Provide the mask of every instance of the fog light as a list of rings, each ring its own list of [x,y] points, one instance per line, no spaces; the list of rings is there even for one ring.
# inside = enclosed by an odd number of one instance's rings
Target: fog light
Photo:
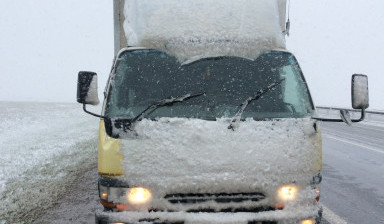
[[[280,199],[286,201],[294,200],[296,197],[297,191],[297,187],[293,186],[294,185],[290,185],[288,186],[284,186],[279,189],[278,194]]]
[[[130,204],[137,205],[144,204],[150,201],[152,196],[151,197],[151,193],[148,189],[140,187],[135,187],[137,188],[130,188],[128,194],[127,193],[128,200]]]
[[[108,195],[109,197],[108,192],[108,188],[104,186],[99,185],[99,195],[100,199],[107,201],[108,201]]]
[[[106,192],[101,192],[100,194],[100,198],[104,200],[108,200],[108,193]]]
[[[307,220],[303,220],[302,219],[301,224],[315,224],[315,220],[313,219],[305,219]]]

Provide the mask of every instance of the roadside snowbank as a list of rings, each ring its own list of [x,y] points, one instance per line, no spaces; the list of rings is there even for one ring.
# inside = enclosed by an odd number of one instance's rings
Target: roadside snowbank
[[[2,202],[0,206],[0,222],[5,220],[9,223],[28,223],[39,216],[44,210],[54,205],[56,201],[76,177],[96,162],[97,120],[83,113],[80,105],[72,104],[37,103],[16,103],[0,102],[0,121],[2,125],[0,132],[0,142],[2,162],[0,166],[0,197]]]
[[[276,48],[285,48],[285,40],[283,35],[285,20],[286,0],[242,0],[238,1],[226,0],[198,0],[190,1],[168,0],[126,0],[124,11],[125,18],[124,27],[128,45],[162,50],[177,57],[181,62],[188,60],[196,60],[203,57],[226,56],[237,56],[254,59],[261,53]]]

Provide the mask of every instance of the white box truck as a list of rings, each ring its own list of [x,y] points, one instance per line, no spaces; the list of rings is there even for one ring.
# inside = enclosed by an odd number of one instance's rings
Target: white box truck
[[[353,120],[342,110],[342,119],[317,118],[307,84],[295,56],[285,49],[286,17],[286,0],[198,0],[190,1],[168,0],[114,0],[115,38],[115,48],[116,54],[104,94],[103,110],[100,115],[86,111],[86,104],[98,104],[96,74],[92,72],[79,72],[77,101],[83,104],[84,111],[100,118],[98,150],[99,194],[104,210],[96,212],[96,223],[252,223],[256,224],[285,223],[321,223],[321,209],[319,205],[322,158],[321,134],[319,120],[351,123],[361,121],[368,106],[368,87],[367,76],[354,74],[352,82],[352,99],[354,109],[362,109],[362,118]]]

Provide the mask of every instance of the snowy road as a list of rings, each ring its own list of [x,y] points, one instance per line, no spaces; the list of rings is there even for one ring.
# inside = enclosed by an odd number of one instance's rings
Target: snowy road
[[[321,188],[321,203],[343,220],[348,223],[362,224],[363,223],[384,223],[384,128],[377,125],[361,124],[355,124],[351,127],[341,123],[322,123],[323,139],[323,180]]]

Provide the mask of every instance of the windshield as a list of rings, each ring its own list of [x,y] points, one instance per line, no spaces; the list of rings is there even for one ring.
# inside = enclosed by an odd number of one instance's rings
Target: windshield
[[[161,117],[175,117],[209,119],[213,119],[225,117],[231,118],[236,114],[244,100],[255,95],[258,91],[279,80],[284,79],[282,83],[266,93],[257,100],[251,101],[242,114],[242,118],[266,119],[277,118],[295,118],[309,116],[312,110],[312,105],[307,88],[295,59],[290,53],[282,52],[271,52],[263,54],[255,60],[236,57],[222,57],[202,59],[186,65],[182,65],[173,57],[163,52],[152,50],[124,51],[119,57],[116,65],[114,74],[111,79],[105,111],[105,116],[112,118],[123,118],[132,119],[156,101],[188,94],[205,93],[204,95],[157,108],[146,112],[143,117],[154,119]]]

